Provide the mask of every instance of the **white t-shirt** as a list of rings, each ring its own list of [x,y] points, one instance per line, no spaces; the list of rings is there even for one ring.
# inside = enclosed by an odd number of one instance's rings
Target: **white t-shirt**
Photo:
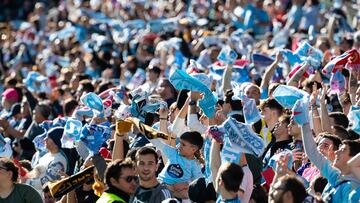
[[[41,157],[38,163],[33,170],[36,170],[38,173],[38,177],[31,179],[28,180],[28,184],[32,186],[41,193],[42,189],[42,186],[46,183],[50,181],[59,180],[61,179],[61,175],[58,170],[60,170],[66,173],[68,168],[68,163],[67,159],[65,155],[62,151],[58,151],[60,152],[54,154],[48,153]]]

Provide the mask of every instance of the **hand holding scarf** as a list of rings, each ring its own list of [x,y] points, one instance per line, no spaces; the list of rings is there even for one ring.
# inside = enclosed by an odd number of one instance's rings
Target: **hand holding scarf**
[[[187,90],[194,91],[202,93],[204,93],[204,95],[203,99],[199,101],[199,106],[203,111],[205,115],[209,118],[213,118],[215,114],[215,106],[217,102],[217,98],[210,90],[207,86],[195,78],[189,75],[183,71],[178,69],[173,69],[170,75],[169,79],[170,81],[176,89],[181,90],[185,89]]]

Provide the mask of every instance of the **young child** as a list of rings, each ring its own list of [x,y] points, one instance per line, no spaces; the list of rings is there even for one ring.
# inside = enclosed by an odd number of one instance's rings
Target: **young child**
[[[150,140],[162,153],[168,160],[164,168],[159,175],[158,178],[160,181],[168,185],[170,190],[182,190],[178,186],[180,186],[180,183],[184,183],[184,188],[189,183],[194,180],[202,176],[201,167],[201,163],[200,150],[203,145],[203,139],[200,133],[193,131],[183,133],[180,137],[180,142],[176,148],[164,143],[158,139],[154,139]]]

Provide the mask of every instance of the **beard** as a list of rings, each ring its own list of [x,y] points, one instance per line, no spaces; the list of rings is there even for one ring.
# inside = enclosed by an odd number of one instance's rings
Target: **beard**
[[[139,177],[141,181],[149,181],[153,179],[155,175],[156,174],[151,174],[151,173],[146,175],[139,173]]]

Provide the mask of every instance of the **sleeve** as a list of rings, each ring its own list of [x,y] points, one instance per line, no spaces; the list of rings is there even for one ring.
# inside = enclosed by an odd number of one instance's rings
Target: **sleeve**
[[[154,200],[156,200],[153,202],[161,202],[167,199],[172,198],[173,198],[173,196],[171,192],[172,191],[170,191],[166,188],[165,187],[161,189],[156,196]]]
[[[331,162],[321,155],[319,151],[317,150],[317,146],[311,132],[310,126],[307,122],[307,124],[304,124],[301,128],[302,133],[305,152],[311,161],[320,171],[323,176],[328,180],[331,185],[335,185],[340,174],[338,170],[334,169],[331,165]]]
[[[188,116],[187,125],[188,126],[190,130],[195,131],[196,131],[202,134],[206,132],[207,128],[206,126],[202,125],[198,119],[196,114],[191,114]]]
[[[169,158],[175,153],[177,153],[176,149],[164,143],[159,139],[151,139],[153,140],[149,140],[155,147],[161,151],[163,155],[164,155],[168,158]]]

